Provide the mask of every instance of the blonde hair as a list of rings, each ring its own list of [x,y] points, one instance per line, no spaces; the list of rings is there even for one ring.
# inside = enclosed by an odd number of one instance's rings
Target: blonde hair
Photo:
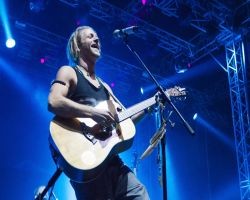
[[[79,53],[80,53],[79,42],[79,35],[80,31],[84,30],[85,29],[92,29],[93,31],[93,28],[89,26],[80,26],[72,33],[68,41],[67,46],[66,52],[68,60],[70,65],[74,65],[78,63]]]

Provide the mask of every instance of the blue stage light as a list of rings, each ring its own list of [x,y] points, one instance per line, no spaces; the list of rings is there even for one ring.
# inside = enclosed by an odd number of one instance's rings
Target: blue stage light
[[[6,7],[5,2],[6,1],[0,0],[0,18],[2,22],[3,27],[6,37],[7,41],[6,42],[6,46],[9,48],[13,48],[15,45],[15,41],[12,37],[11,31],[10,28],[8,16]]]
[[[6,34],[6,38],[10,38],[11,36],[10,28],[9,24],[7,11],[5,1],[1,0],[0,3],[0,16],[4,30],[5,34]]]
[[[228,145],[229,147],[230,145],[230,148],[234,149],[234,144],[233,139],[228,136],[228,135],[221,131],[204,119],[200,116],[196,119],[196,122],[200,124],[202,126],[208,131],[215,136],[216,136],[216,138],[223,142],[223,143]]]
[[[141,94],[144,94],[144,91],[142,87],[140,89]]]
[[[196,120],[198,116],[198,114],[196,112],[193,116],[193,120]]]
[[[13,48],[14,47],[16,43],[14,39],[12,38],[8,38],[10,39],[7,39],[6,43],[6,47],[9,48]]]
[[[176,68],[176,73],[180,73],[178,74],[183,73],[184,73],[188,70],[186,69],[179,69],[177,70]]]

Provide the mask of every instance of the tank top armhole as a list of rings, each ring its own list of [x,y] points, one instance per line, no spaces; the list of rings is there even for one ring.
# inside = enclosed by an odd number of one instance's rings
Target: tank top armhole
[[[71,67],[73,68],[76,76],[76,81],[75,86],[73,89],[72,84],[70,84],[69,91],[70,91],[67,96],[69,98],[73,96],[76,90],[78,82],[78,72],[77,74],[76,69],[77,71],[76,66]]]

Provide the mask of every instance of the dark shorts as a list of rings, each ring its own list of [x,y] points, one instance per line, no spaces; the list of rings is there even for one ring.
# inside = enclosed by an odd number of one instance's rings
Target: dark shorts
[[[101,174],[98,178],[88,183],[78,183],[71,181],[71,183],[75,191],[76,196],[78,200],[149,200],[148,194],[145,188],[139,181],[130,169],[125,165],[123,163],[118,156],[113,158],[105,172]]]

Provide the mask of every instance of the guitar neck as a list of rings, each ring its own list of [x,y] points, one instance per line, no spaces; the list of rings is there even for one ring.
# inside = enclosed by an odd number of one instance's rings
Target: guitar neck
[[[120,113],[118,113],[118,118],[119,122],[120,122],[127,119],[143,110],[144,110],[149,107],[155,104],[156,102],[156,98],[155,100],[156,96],[152,97],[137,104],[136,104],[125,110]]]
[[[120,113],[118,113],[118,121],[120,122],[127,119],[143,110],[144,110],[149,107],[155,104],[156,104],[157,100],[155,99],[158,98],[156,95],[152,97],[137,104],[136,104],[129,108],[125,110]],[[170,96],[184,96],[186,95],[185,88],[176,87],[165,90],[165,93]]]

